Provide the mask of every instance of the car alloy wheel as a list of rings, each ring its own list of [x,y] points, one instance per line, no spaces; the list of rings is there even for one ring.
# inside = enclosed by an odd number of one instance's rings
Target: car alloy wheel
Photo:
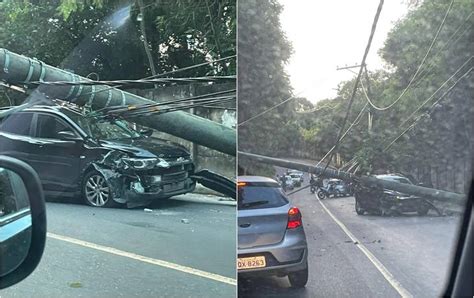
[[[104,177],[98,173],[93,173],[95,174],[90,175],[85,182],[84,189],[84,194],[88,204],[97,207],[105,207],[111,198],[110,189]]]

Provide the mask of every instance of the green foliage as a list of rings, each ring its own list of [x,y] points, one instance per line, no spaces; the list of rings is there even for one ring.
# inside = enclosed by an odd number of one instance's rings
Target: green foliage
[[[238,20],[239,32],[238,36],[239,60],[238,68],[239,108],[238,117],[239,123],[247,120],[285,100],[291,96],[291,89],[288,77],[283,69],[291,54],[291,47],[282,31],[279,19],[282,7],[276,0],[248,0],[239,2]],[[293,144],[297,142],[294,138],[298,136],[298,129],[290,124],[294,110],[291,104],[287,103],[239,127],[239,150],[264,154],[275,155],[290,149]]]
[[[0,6],[0,18],[3,22],[0,28],[0,45],[12,51],[42,60],[49,64],[72,70],[76,73],[85,76],[93,72],[97,73],[100,79],[136,79],[151,75],[148,59],[145,54],[138,18],[139,8],[136,1],[79,0],[39,0],[35,1],[8,1]],[[235,54],[235,23],[236,15],[235,0],[201,1],[180,0],[174,1],[151,1],[144,1],[145,11],[144,19],[146,32],[158,73],[167,71]],[[222,75],[235,74],[235,62],[229,61],[180,73],[181,77],[213,74]]]
[[[453,79],[424,106],[406,125],[402,123],[426,100],[473,54],[472,37],[472,19],[465,19],[473,10],[472,0],[456,1],[421,71],[408,91],[394,107],[385,111],[372,110],[373,120],[372,132],[368,133],[366,113],[342,143],[339,150],[343,159],[347,161],[356,156],[363,172],[397,171],[423,165],[447,164],[457,158],[468,158],[472,156],[473,115],[474,110],[472,102],[473,86],[472,74],[459,83],[449,94],[438,103],[434,109],[428,109],[453,83]],[[379,53],[392,67],[393,71],[389,72],[379,71],[369,73],[370,89],[370,97],[377,106],[386,107],[398,98],[416,71],[431,43],[450,3],[439,0],[420,2],[404,19],[400,20],[389,34],[384,46]],[[354,84],[353,80],[339,84],[338,97],[331,100],[318,102],[316,109],[322,110],[311,114],[314,120],[309,123],[307,119],[299,121],[304,142],[299,146],[316,147],[323,149],[313,151],[315,156],[322,156],[329,149],[326,140],[333,145],[335,141],[330,135],[337,133],[337,126],[345,112],[347,100]],[[347,128],[366,101],[359,87]],[[425,114],[412,129],[402,136],[386,152],[382,151],[391,141],[397,137],[420,115]],[[454,78],[458,78],[473,65],[472,61]],[[323,108],[332,102],[333,109],[328,112]],[[363,83],[368,86],[364,78]]]

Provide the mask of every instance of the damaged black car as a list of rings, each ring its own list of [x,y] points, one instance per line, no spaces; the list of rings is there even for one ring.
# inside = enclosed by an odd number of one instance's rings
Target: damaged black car
[[[189,152],[181,145],[151,136],[152,130],[136,131],[128,121],[90,115],[72,105],[37,105],[8,115],[0,119],[0,153],[20,159],[31,165],[39,174],[46,195],[57,197],[81,197],[86,204],[96,207],[110,207],[124,205],[128,207],[145,206],[156,200],[164,199],[193,191],[196,183],[191,177],[194,172],[194,165]]]
[[[357,184],[354,195],[355,199],[355,210],[358,215],[362,215],[366,212],[378,215],[395,215],[407,212],[416,212],[421,216],[426,215],[429,211],[431,209],[437,210],[429,200],[418,196],[410,195],[387,189],[383,189],[377,186],[372,186]],[[414,184],[407,178],[399,175],[389,174],[384,175],[376,175],[375,178],[406,184]]]

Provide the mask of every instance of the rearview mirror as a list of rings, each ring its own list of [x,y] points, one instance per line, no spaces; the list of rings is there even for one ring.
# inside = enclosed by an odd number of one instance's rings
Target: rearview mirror
[[[75,141],[83,140],[73,132],[68,130],[69,131],[62,131],[58,132],[58,135],[62,140]]]
[[[38,176],[34,170],[27,164],[14,158],[4,156],[0,156],[0,290],[17,283],[25,278],[34,271],[42,256],[44,248],[46,236],[46,217],[43,191]]]

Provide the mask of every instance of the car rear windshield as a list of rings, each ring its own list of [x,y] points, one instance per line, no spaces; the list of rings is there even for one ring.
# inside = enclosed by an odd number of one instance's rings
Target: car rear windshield
[[[279,185],[275,183],[268,184],[251,184],[238,188],[238,209],[241,210],[255,209],[268,208],[280,207],[284,205],[288,204],[288,201]]]

